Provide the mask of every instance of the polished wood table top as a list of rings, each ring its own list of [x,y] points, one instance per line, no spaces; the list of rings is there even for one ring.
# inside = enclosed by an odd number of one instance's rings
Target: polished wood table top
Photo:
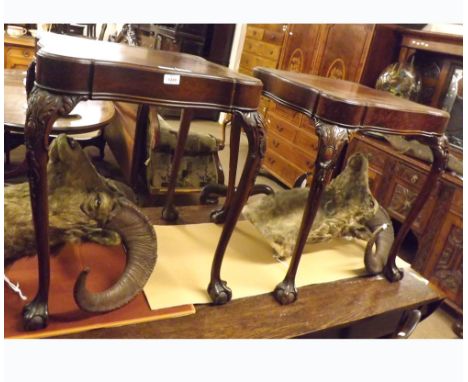
[[[89,101],[80,103],[73,109],[69,115],[57,119],[52,128],[52,134],[58,134],[62,133],[73,134],[80,134],[98,130],[102,127],[110,123],[114,116],[115,110],[112,102],[108,101]],[[25,86],[26,71],[14,69],[4,69],[4,124],[11,132],[24,133],[24,124],[26,119],[27,101]]]
[[[353,82],[300,73],[257,67],[254,71],[254,75],[263,81],[265,95],[275,100],[299,111],[311,117],[316,117],[327,122],[352,127],[358,127],[364,131],[367,127],[384,132],[388,130],[394,130],[410,132],[442,133],[445,129],[450,116],[447,112],[394,96],[390,93],[378,90]]]
[[[80,94],[92,99],[107,99],[154,103],[167,106],[217,109],[227,111],[237,110],[255,111],[258,105],[262,84],[259,80],[233,71],[223,66],[209,62],[203,58],[187,54],[149,49],[48,33],[43,33],[38,43],[36,85],[43,89],[70,94]]]
[[[196,305],[196,314],[189,316],[121,327],[95,330],[62,336],[59,338],[290,338],[304,336],[322,338],[358,337],[365,338],[379,337],[391,335],[397,330],[403,315],[416,308],[420,308],[424,319],[439,305],[443,298],[442,294],[415,272],[411,270],[400,283],[390,283],[380,276],[354,278],[328,283],[300,287],[301,298],[294,304],[283,306],[278,304],[270,293],[247,298],[236,299],[223,306],[214,306],[210,304]],[[181,207],[181,219],[177,224],[191,224],[208,222],[209,205]],[[155,224],[167,224],[161,217],[161,208],[144,208],[144,213]]]

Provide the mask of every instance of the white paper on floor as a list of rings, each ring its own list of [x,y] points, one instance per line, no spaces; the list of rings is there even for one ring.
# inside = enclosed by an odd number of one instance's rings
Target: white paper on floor
[[[212,302],[206,290],[210,279],[211,264],[223,226],[210,223],[199,224],[164,226],[155,226],[158,243],[158,260],[154,271],[143,291],[152,310],[185,304],[208,303]],[[290,260],[279,262],[273,258],[274,251],[253,225],[247,221],[239,221],[226,250],[221,275],[233,292],[233,299],[251,296],[271,292],[284,277]],[[296,287],[312,284],[323,283],[365,275],[364,260],[365,241],[340,239],[307,246],[302,257],[296,280]],[[410,267],[407,263],[398,258],[397,267]]]

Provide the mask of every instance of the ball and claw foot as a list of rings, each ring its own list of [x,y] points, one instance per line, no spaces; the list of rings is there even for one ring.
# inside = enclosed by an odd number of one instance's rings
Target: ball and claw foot
[[[162,218],[166,221],[173,222],[177,220],[179,215],[178,212],[173,205],[171,205],[169,206],[164,208],[162,212]]]
[[[220,209],[212,211],[210,215],[210,219],[213,223],[218,224],[222,224],[225,222],[227,215],[227,210],[226,210],[223,208]]]
[[[27,331],[31,331],[43,329],[47,327],[48,319],[48,307],[47,302],[41,301],[36,298],[23,308],[23,315],[24,329]]]
[[[273,293],[275,298],[280,304],[285,305],[292,303],[297,300],[297,290],[295,287],[293,282],[284,281],[279,284],[276,287]]]
[[[383,271],[384,275],[388,281],[392,282],[396,282],[401,280],[403,277],[403,271],[398,268],[397,268],[395,264],[389,265],[388,264],[384,267]]]
[[[208,292],[212,300],[215,305],[221,305],[225,304],[231,300],[232,296],[232,292],[225,281],[220,280],[220,281],[211,282],[208,287]]]

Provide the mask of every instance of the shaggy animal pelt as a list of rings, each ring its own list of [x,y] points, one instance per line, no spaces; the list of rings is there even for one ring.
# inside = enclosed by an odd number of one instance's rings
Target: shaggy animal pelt
[[[118,308],[132,299],[143,287],[154,269],[157,256],[156,251],[156,234],[151,223],[126,196],[132,197],[130,189],[120,190],[115,182],[100,176],[78,143],[65,135],[59,135],[50,146],[48,167],[49,241],[51,248],[69,242],[73,243],[89,241],[105,245],[116,245],[122,243],[126,248],[127,264],[120,278],[109,288],[102,292],[92,293],[86,289],[87,270],[82,271],[76,282],[74,290],[75,300],[81,309],[92,312],[103,312]],[[4,262],[7,267],[20,257],[35,255],[36,247],[28,182],[5,187],[4,200]]]
[[[350,158],[346,167],[325,189],[320,200],[319,207],[312,227],[308,236],[307,243],[314,243],[326,241],[339,237],[355,237],[367,240],[371,238],[372,233],[365,223],[377,213],[379,206],[369,189],[368,180],[368,161],[364,156],[358,153]],[[275,250],[278,258],[290,257],[294,248],[306,205],[309,190],[303,187],[279,192],[274,195],[267,195],[251,201],[243,208],[243,214],[267,239]]]

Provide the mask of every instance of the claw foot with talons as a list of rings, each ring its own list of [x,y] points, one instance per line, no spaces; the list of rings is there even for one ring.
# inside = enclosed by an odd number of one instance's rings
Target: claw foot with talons
[[[31,331],[43,329],[47,326],[48,318],[48,307],[46,302],[39,301],[35,299],[30,303],[23,308],[23,314],[24,330]]]
[[[284,281],[282,283],[278,284],[274,291],[274,296],[275,298],[280,304],[285,305],[292,303],[297,300],[297,290],[292,282],[288,282]]]
[[[221,305],[225,304],[231,300],[232,296],[232,292],[225,281],[217,281],[219,282],[210,283],[208,287],[208,292],[212,300],[215,305]]]
[[[177,210],[176,210],[174,206],[170,206],[168,207],[163,209],[162,214],[162,218],[166,221],[172,222],[177,220],[179,215]]]
[[[388,266],[389,265],[385,266],[383,271],[384,275],[388,281],[392,282],[396,282],[401,280],[403,277],[403,271],[398,268],[394,265]]]

